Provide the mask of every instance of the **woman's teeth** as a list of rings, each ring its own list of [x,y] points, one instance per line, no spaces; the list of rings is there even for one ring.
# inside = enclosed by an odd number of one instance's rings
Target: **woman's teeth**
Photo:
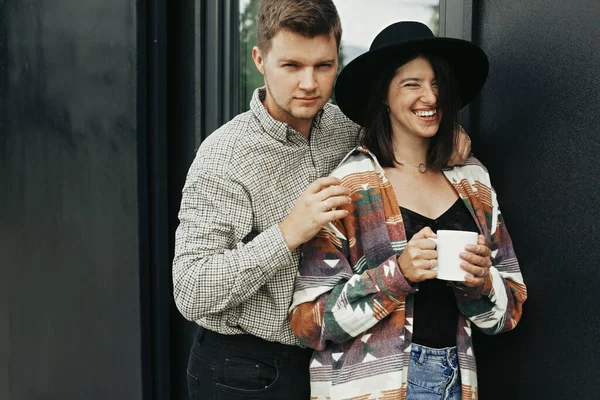
[[[435,110],[431,110],[433,111],[416,111],[413,113],[420,117],[429,117],[433,116],[438,112]]]

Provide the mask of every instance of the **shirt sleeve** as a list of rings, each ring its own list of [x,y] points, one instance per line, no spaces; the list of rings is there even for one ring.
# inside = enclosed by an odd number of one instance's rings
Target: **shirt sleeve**
[[[292,263],[291,253],[277,224],[269,228],[248,240],[252,235],[252,204],[248,193],[240,183],[225,175],[203,170],[197,166],[198,156],[189,172],[183,192],[181,207],[179,214],[180,223],[176,232],[173,270],[174,300],[183,317],[194,320],[235,307],[254,295],[281,267]]]
[[[379,265],[360,274],[354,273],[349,260],[349,243],[356,243],[356,237],[347,237],[343,222],[337,221],[321,230],[317,236],[304,245],[302,259],[295,285],[295,292],[290,309],[290,321],[293,332],[304,345],[319,350],[324,349],[327,341],[343,343],[364,332],[395,310],[404,307],[404,300],[407,295],[416,291],[404,278],[397,264],[397,255],[393,255]],[[345,218],[346,223],[350,223],[349,218]]]
[[[463,286],[456,286],[455,289],[459,310],[482,331],[487,334],[496,334],[513,329],[518,323],[522,315],[522,307],[527,297],[527,291],[513,247],[511,238],[506,228],[503,217],[499,209],[495,193],[492,188],[493,204],[491,234],[489,241],[492,252],[492,266],[489,270],[489,274],[483,286],[479,288],[467,288]]]

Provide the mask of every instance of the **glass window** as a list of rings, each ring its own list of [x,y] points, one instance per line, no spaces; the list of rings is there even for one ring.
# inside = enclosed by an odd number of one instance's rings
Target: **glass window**
[[[340,71],[343,66],[362,53],[367,51],[376,34],[389,24],[402,20],[411,20],[423,22],[429,26],[437,36],[439,28],[439,0],[334,0],[339,13],[343,29],[343,35],[339,63]],[[263,85],[262,75],[257,71],[251,57],[251,49],[256,43],[256,18],[259,0],[239,0],[240,20],[240,62],[239,87],[241,92],[239,96],[240,101],[238,105],[240,112],[247,110],[254,89]]]
[[[257,30],[256,23],[259,0],[239,0],[240,20],[240,35],[239,39],[240,43],[239,54],[240,65],[239,72],[239,100],[238,109],[240,113],[249,109],[249,104],[253,93],[256,88],[264,85],[264,81],[262,76],[257,70],[251,55],[253,46],[257,44]]]

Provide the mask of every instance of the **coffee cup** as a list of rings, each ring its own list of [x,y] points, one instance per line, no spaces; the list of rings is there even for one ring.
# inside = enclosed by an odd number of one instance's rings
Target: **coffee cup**
[[[437,261],[437,267],[433,269],[437,271],[437,279],[452,281],[465,281],[465,276],[467,272],[459,266],[464,260],[460,257],[460,253],[466,251],[465,246],[470,244],[477,245],[478,232],[474,232],[453,230],[437,230],[437,239],[432,239],[436,244],[438,256]]]

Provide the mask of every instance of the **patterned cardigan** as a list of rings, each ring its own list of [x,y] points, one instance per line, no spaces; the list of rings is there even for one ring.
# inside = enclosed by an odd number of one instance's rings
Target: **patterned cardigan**
[[[352,202],[347,207],[349,216],[323,228],[315,238],[303,246],[303,257],[296,280],[290,315],[292,329],[304,345],[315,349],[310,365],[311,385],[311,399],[379,399],[383,400],[406,399],[407,369],[410,355],[413,319],[413,295],[418,289],[418,284],[411,284],[402,276],[396,260],[406,245],[406,236],[400,211],[392,186],[374,156],[364,148],[358,147],[347,156],[332,174],[351,189]],[[476,159],[470,156],[465,165],[443,171],[471,213],[481,233],[485,236],[492,251],[492,266],[485,284],[478,289],[452,284],[460,311],[457,327],[457,346],[462,385],[462,399],[478,399],[476,367],[471,334],[472,324],[487,334],[497,334],[514,328],[520,319],[526,295],[526,288],[486,168]]]

